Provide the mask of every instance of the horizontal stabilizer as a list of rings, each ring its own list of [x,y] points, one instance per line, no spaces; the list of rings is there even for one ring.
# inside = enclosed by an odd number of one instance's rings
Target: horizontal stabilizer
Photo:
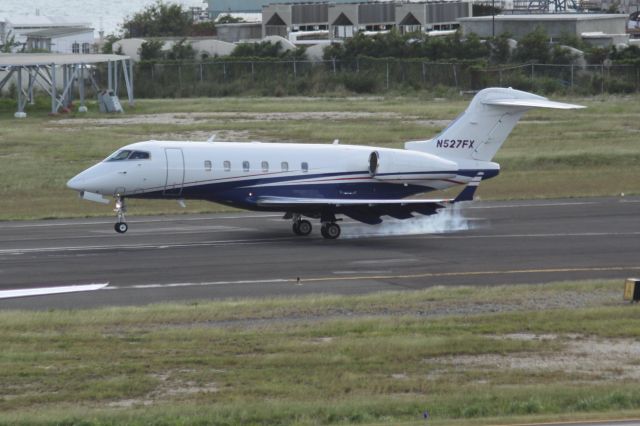
[[[531,108],[542,108],[565,109],[578,109],[587,108],[584,106],[552,101],[544,99],[532,99],[510,98],[503,99],[488,99],[481,102],[485,105],[504,106],[524,107]]]

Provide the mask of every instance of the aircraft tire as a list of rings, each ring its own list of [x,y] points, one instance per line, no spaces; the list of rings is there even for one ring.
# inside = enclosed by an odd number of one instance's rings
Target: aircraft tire
[[[326,239],[336,239],[340,236],[341,232],[340,226],[335,223],[327,223],[321,228],[321,232],[322,236]]]
[[[295,235],[301,235],[299,227],[299,223],[297,222],[293,222],[292,229]]]
[[[309,235],[310,234],[312,230],[312,226],[310,222],[306,220],[302,220],[298,222],[298,235],[305,236]]]
[[[128,228],[128,225],[124,222],[119,222],[114,225],[114,228],[117,233],[122,233],[120,234],[127,232]]]

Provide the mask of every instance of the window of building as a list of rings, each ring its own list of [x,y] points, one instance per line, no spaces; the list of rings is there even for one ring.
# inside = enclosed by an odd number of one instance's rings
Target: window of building
[[[282,162],[281,163],[281,169],[284,173],[285,172],[289,171],[289,167],[288,162],[284,161]]]
[[[262,169],[262,171],[266,173],[267,172],[269,171],[269,165],[268,161],[262,161],[261,165]]]
[[[248,161],[243,161],[243,171],[245,172],[249,172],[250,170],[250,162]]]
[[[212,162],[209,160],[205,160],[204,163],[205,171],[211,171],[212,169]]]
[[[72,53],[80,53],[80,46],[78,42],[72,44]]]
[[[231,162],[227,160],[223,162],[224,171],[229,172],[231,169]]]
[[[82,53],[86,54],[90,53],[90,44],[88,43],[83,43],[82,46]]]
[[[309,167],[307,162],[302,162],[301,165],[301,169],[303,173],[309,172],[308,171]]]

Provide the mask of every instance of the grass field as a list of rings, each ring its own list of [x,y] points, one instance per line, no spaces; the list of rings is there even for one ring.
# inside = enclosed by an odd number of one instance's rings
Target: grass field
[[[145,307],[41,312],[0,311],[0,424],[126,424],[315,425],[370,424],[424,424],[421,414],[429,409],[433,425],[497,424],[552,419],[640,416],[640,400],[638,352],[640,309],[621,301],[621,283],[592,281],[530,286],[507,286],[484,288],[457,287],[359,296],[328,296],[172,304]]]
[[[46,103],[28,110],[29,118],[22,120],[12,119],[13,102],[5,100],[0,105],[0,170],[2,205],[0,209],[0,220],[108,215],[111,210],[106,206],[78,200],[75,193],[65,188],[66,181],[81,170],[102,159],[122,145],[147,139],[205,140],[214,132],[220,139],[312,142],[329,143],[337,138],[343,143],[401,148],[404,141],[428,138],[436,134],[468,105],[468,98],[438,99],[419,94],[413,97],[311,98],[233,98],[211,99],[143,100],[121,116],[106,116],[95,112],[95,105],[90,105],[91,112],[85,115],[74,114],[48,117]],[[495,158],[502,166],[502,175],[481,185],[479,196],[485,199],[512,199],[640,194],[635,168],[640,158],[638,144],[640,104],[638,96],[564,100],[587,105],[589,109],[576,111],[530,111]],[[130,211],[134,214],[173,213],[183,211],[174,203],[131,200]],[[221,211],[223,207],[207,203],[193,202],[188,204],[187,212]]]

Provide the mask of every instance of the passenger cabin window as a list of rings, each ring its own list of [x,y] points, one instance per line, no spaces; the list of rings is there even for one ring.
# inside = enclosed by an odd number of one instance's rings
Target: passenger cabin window
[[[283,172],[287,172],[289,169],[289,167],[288,162],[284,161],[282,162],[281,163],[281,169]]]
[[[120,150],[110,156],[105,160],[110,162],[114,161],[133,160],[145,160],[150,158],[150,153],[142,151]]]
[[[304,173],[308,172],[309,167],[307,162],[302,162],[301,165],[302,172]]]
[[[250,168],[250,162],[248,161],[243,161],[243,171],[245,172],[249,172]]]
[[[262,161],[261,165],[262,169],[262,171],[266,173],[267,172],[269,171],[269,163],[266,161]]]
[[[204,164],[205,171],[211,171],[212,169],[212,162],[210,160],[206,160],[205,159]]]
[[[231,162],[227,160],[225,162],[224,160],[223,166],[225,171],[228,172],[231,170]]]

